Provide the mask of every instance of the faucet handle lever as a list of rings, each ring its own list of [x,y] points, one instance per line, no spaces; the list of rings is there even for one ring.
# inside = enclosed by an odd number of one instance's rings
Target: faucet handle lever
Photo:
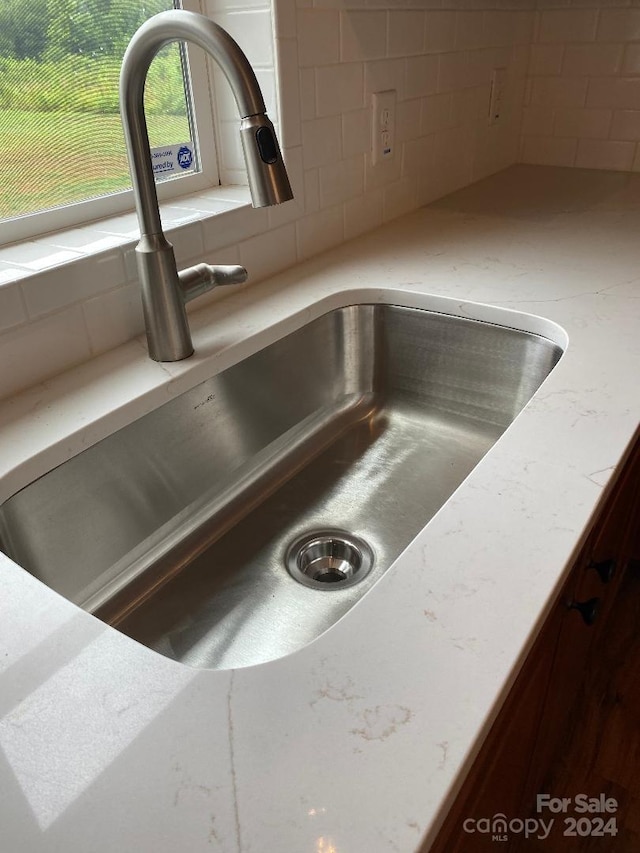
[[[178,276],[185,304],[186,303],[216,287],[244,283],[247,279],[247,272],[245,268],[237,265],[218,265],[214,266],[204,263],[200,263],[179,272]]]

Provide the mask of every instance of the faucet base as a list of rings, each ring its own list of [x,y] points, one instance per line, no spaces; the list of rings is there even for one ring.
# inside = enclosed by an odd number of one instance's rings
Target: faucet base
[[[179,361],[189,357],[194,353],[182,292],[180,287],[173,247],[162,235],[144,235],[135,250],[142,293],[142,300],[150,358],[156,361],[163,362]]]

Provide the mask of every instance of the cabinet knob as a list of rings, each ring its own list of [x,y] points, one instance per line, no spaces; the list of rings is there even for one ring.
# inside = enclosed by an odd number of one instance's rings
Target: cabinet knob
[[[595,621],[598,614],[600,603],[600,599],[594,597],[583,602],[572,601],[568,606],[569,609],[574,609],[579,611],[585,624],[591,626]]]
[[[603,583],[609,583],[614,577],[616,569],[616,562],[615,557],[600,561],[591,561],[587,567],[595,570]]]

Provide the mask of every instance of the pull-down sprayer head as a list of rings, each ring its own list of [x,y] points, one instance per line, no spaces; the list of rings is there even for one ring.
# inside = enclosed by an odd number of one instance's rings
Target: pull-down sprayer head
[[[273,126],[266,114],[261,114],[245,117],[241,121],[240,132],[253,207],[262,207],[281,203],[290,200],[293,196]]]

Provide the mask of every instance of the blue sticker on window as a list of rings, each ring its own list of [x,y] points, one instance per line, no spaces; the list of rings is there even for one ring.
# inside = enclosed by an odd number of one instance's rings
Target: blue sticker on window
[[[186,146],[182,146],[179,150],[177,156],[179,166],[183,169],[188,169],[192,166],[193,158],[193,154],[190,148]]]

